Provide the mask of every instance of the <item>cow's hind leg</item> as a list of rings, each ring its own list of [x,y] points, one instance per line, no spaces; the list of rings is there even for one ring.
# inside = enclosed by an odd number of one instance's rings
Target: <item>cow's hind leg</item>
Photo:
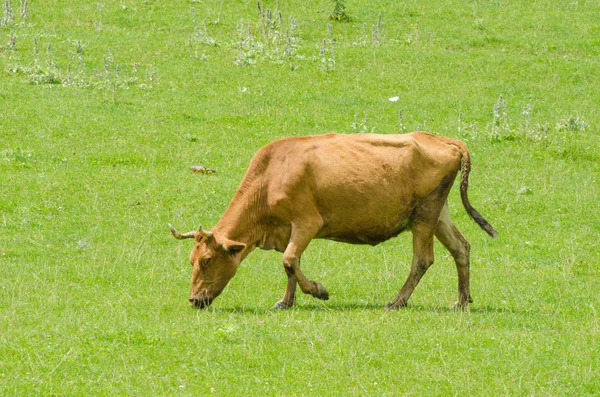
[[[322,284],[309,279],[304,275],[300,269],[300,260],[302,252],[304,251],[314,236],[319,227],[305,227],[301,228],[293,226],[289,242],[283,256],[283,265],[288,278],[286,289],[283,299],[275,304],[274,308],[288,308],[294,305],[295,301],[296,283],[299,285],[302,292],[323,300],[329,299],[329,294]]]
[[[435,235],[442,244],[446,247],[453,257],[456,264],[458,275],[458,300],[454,306],[458,308],[467,308],[472,299],[470,293],[470,263],[469,259],[470,251],[470,245],[454,225],[450,218],[450,214],[446,203],[442,209],[435,233]]]
[[[410,273],[407,279],[396,298],[392,302],[387,305],[387,309],[396,309],[406,306],[409,298],[424,274],[434,261],[433,246],[433,241],[434,227],[426,223],[419,223],[412,226],[413,242],[413,256]]]

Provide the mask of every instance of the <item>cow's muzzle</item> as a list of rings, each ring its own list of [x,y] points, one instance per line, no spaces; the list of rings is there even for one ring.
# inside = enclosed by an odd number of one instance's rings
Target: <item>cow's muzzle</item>
[[[214,299],[206,296],[197,296],[189,298],[190,307],[194,308],[199,309],[208,307],[212,302],[213,300]]]

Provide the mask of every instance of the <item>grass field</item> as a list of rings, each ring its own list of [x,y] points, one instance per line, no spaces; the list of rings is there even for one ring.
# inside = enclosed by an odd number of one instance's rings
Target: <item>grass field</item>
[[[54,0],[38,1],[6,0],[0,16],[0,396],[55,395],[377,396],[496,395],[576,396],[600,394],[600,246],[600,101],[600,6],[597,1],[346,1],[347,23],[329,19],[335,5],[328,1],[252,1]],[[454,221],[471,243],[473,305],[468,313],[451,311],[458,283],[454,263],[440,244],[436,245],[436,260],[403,311],[384,311],[407,277],[411,255],[410,232],[376,247],[314,241],[302,258],[306,276],[324,283],[332,296],[326,303],[301,294],[295,308],[287,311],[268,310],[283,294],[286,280],[279,253],[253,251],[230,284],[208,310],[191,310],[187,302],[191,270],[187,260],[191,243],[174,240],[166,226],[170,222],[183,231],[214,225],[227,206],[254,152],[269,141],[283,136],[355,132],[398,133],[419,129],[463,139],[472,151],[471,202],[501,234],[492,240],[467,217],[454,191],[449,199]],[[188,167],[202,164],[218,170],[212,175],[192,174]]]

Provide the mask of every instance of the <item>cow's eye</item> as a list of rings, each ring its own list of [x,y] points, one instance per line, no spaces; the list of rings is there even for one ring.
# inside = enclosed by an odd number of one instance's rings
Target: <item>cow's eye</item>
[[[202,259],[200,263],[201,267],[205,267],[210,263],[212,258],[205,258],[203,259]]]

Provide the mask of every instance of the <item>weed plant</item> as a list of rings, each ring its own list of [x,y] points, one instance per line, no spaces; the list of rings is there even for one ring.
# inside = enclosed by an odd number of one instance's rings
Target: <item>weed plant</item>
[[[298,62],[305,58],[298,53],[302,43],[299,32],[297,20],[291,16],[287,24],[282,14],[277,8],[273,11],[258,1],[258,22],[246,22],[242,19],[239,24],[237,32],[239,39],[233,46],[237,49],[237,56],[234,64],[238,66],[250,66],[264,60],[276,65],[288,64],[290,69],[294,71],[298,66]],[[261,32],[257,36],[256,31]]]
[[[4,0],[3,5],[3,13],[1,18],[0,19],[0,27],[8,26],[8,25],[12,24],[15,18],[15,14],[13,11],[12,4],[12,0]]]
[[[333,10],[329,16],[329,20],[330,19],[341,22],[347,22],[351,21],[350,16],[346,13],[346,9],[345,0],[330,0],[333,5]]]

